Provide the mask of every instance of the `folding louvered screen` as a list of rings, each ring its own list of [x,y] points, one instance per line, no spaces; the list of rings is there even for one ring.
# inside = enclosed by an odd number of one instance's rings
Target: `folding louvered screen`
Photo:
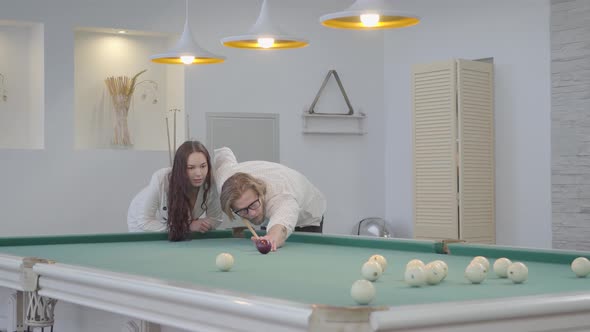
[[[487,243],[495,243],[494,201],[493,114],[493,77],[492,64],[466,60],[452,60],[443,62],[414,66],[412,75],[413,81],[413,135],[414,157],[414,237],[420,239],[462,239],[470,242]]]
[[[413,114],[414,171],[414,237],[426,239],[437,238],[458,238],[457,179],[457,171],[455,155],[456,147],[456,73],[454,61],[424,65],[416,65],[413,69],[413,98],[414,110]]]
[[[458,98],[459,160],[459,234],[460,238],[469,242],[484,243],[495,243],[495,183],[493,93],[493,65],[489,63],[464,60],[457,60]]]

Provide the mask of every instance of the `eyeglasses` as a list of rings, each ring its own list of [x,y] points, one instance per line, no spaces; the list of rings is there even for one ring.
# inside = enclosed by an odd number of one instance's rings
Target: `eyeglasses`
[[[245,217],[248,216],[250,210],[255,210],[259,208],[261,204],[260,201],[259,197],[257,200],[256,200],[246,207],[232,212],[241,217]]]

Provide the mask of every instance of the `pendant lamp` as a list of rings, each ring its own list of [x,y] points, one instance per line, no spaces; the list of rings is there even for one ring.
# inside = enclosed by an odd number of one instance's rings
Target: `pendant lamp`
[[[221,63],[225,61],[225,57],[213,54],[199,46],[195,41],[192,34],[189,23],[188,0],[186,0],[186,16],[184,30],[176,45],[167,53],[157,54],[150,57],[152,62],[166,64],[210,64]]]
[[[391,7],[387,0],[357,0],[347,9],[342,11],[321,16],[320,19],[321,24],[327,27],[341,29],[372,30],[382,29],[401,28],[415,25],[420,22],[420,18],[414,14],[395,10]]]
[[[267,0],[263,0],[261,10],[257,21],[247,34],[223,38],[221,41],[223,45],[227,47],[262,50],[281,49],[288,49],[306,47],[309,43],[307,40],[291,36],[285,34],[272,24],[269,16],[268,9]]]

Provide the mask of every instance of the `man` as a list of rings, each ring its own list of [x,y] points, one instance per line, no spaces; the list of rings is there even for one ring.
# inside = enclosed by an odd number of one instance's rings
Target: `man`
[[[250,161],[238,163],[236,158],[231,149],[224,147],[215,150],[214,165],[214,176],[217,184],[220,188],[220,198],[222,210],[230,219],[244,218],[256,225],[267,223],[266,227],[267,233],[262,237],[270,242],[273,251],[282,246],[293,231],[313,232],[322,233],[323,217],[326,210],[326,201],[323,194],[303,175],[298,172],[283,165],[266,161]]]

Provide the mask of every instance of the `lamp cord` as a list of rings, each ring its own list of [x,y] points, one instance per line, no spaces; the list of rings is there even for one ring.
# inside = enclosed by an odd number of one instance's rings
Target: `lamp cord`
[[[360,235],[360,229],[363,222],[367,220],[367,218],[363,219],[359,222],[357,231],[357,235]]]

